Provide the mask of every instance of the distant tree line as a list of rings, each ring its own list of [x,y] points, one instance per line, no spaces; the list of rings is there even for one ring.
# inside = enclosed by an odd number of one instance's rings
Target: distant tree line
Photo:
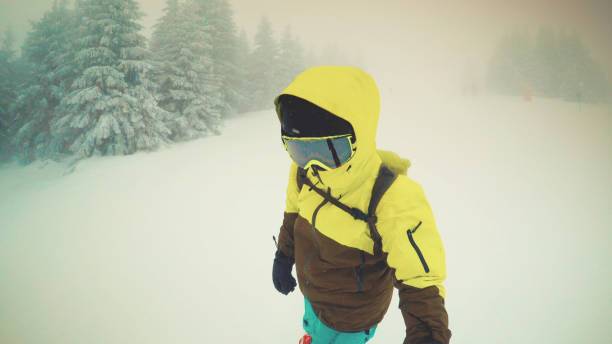
[[[577,33],[570,33],[542,28],[534,36],[527,32],[517,32],[504,36],[499,42],[492,58],[488,69],[487,82],[490,89],[500,94],[517,95],[527,92],[532,93],[537,96],[559,98],[569,101],[586,102],[600,102],[605,100],[609,97],[611,89],[608,78],[600,65],[595,61]]]
[[[153,150],[166,144],[220,133],[223,118],[240,113],[271,108],[273,97],[297,74],[307,66],[316,63],[313,52],[306,52],[289,27],[285,28],[280,40],[276,39],[270,22],[263,17],[251,44],[245,31],[237,32],[232,10],[227,0],[167,0],[164,14],[156,24],[150,42],[140,33],[142,29],[138,21],[142,15],[136,0],[76,0],[73,9],[63,0],[57,0],[39,21],[34,22],[18,57],[12,34],[8,30],[0,41],[0,159],[16,157],[24,163],[40,159],[57,159],[69,156],[79,159],[95,155],[123,155],[145,150]]]

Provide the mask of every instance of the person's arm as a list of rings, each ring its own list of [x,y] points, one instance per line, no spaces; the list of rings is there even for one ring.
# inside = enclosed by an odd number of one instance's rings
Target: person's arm
[[[281,293],[286,295],[294,290],[297,284],[295,279],[291,274],[294,263],[294,241],[293,230],[295,221],[298,213],[297,202],[297,198],[299,191],[297,185],[297,166],[293,163],[290,169],[290,175],[287,189],[286,204],[283,222],[281,226],[278,238],[278,248],[275,254],[272,273],[272,278],[275,288]]]
[[[283,221],[279,231],[278,242],[278,250],[282,252],[284,255],[293,259],[294,257],[294,249],[293,228],[295,221],[297,217],[297,213],[291,213],[285,212],[283,217]]]
[[[406,327],[404,344],[448,344],[451,334],[448,325],[448,316],[444,305],[445,291],[443,284],[446,277],[445,254],[432,212],[421,187],[409,178],[402,177],[397,180],[391,190],[384,196],[378,209],[379,219],[378,230],[382,238],[383,250],[387,255],[387,263],[394,270],[395,284],[399,292],[400,307]]]
[[[293,229],[295,221],[298,215],[297,199],[299,192],[297,182],[297,166],[292,162],[290,169],[289,177],[286,195],[286,202],[283,220],[278,237],[278,249],[283,252],[284,255],[293,259],[294,257],[294,244]]]

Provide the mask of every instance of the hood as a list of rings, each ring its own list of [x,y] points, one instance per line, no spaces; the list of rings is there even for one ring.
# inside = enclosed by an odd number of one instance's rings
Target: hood
[[[315,104],[320,107],[349,122],[354,128],[356,140],[355,145],[356,151],[354,157],[344,166],[333,170],[320,172],[323,183],[337,191],[350,187],[361,179],[378,171],[382,159],[377,152],[376,143],[376,137],[380,107],[380,97],[378,87],[371,76],[359,68],[347,66],[319,66],[310,68],[300,73],[273,102],[278,106],[278,97],[284,94],[296,96]],[[391,161],[397,171],[403,170],[404,175],[409,163],[393,153],[388,152],[381,154]]]

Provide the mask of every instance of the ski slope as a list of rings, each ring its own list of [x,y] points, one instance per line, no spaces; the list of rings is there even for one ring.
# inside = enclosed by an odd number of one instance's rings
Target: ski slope
[[[302,298],[298,292],[285,297],[275,291],[270,278],[274,248],[271,235],[276,235],[281,222],[289,159],[283,151],[273,110],[249,114],[228,121],[223,135],[172,146],[154,153],[142,153],[125,157],[99,157],[80,162],[70,174],[62,164],[38,163],[23,167],[12,165],[0,166],[0,344],[140,343],[296,343],[301,333]],[[609,109],[538,99],[530,104],[514,98],[424,98],[416,100],[397,94],[383,99],[378,146],[395,151],[413,161],[409,174],[422,184],[432,206],[446,247],[449,278],[447,303],[454,343],[476,344],[505,343],[612,343],[611,253],[612,235],[612,114]],[[403,339],[403,325],[396,298],[372,343],[400,343]]]

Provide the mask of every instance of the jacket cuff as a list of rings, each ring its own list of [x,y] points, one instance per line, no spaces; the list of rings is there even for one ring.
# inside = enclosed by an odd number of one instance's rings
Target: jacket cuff
[[[276,251],[275,256],[275,260],[288,265],[293,265],[294,263],[294,258],[286,255],[285,255],[280,249]]]
[[[451,336],[451,332],[448,328],[448,316],[444,304],[444,300],[439,294],[438,288],[434,286],[423,288],[418,288],[400,284],[399,289],[400,305],[406,328],[406,339],[404,344],[448,344]]]

